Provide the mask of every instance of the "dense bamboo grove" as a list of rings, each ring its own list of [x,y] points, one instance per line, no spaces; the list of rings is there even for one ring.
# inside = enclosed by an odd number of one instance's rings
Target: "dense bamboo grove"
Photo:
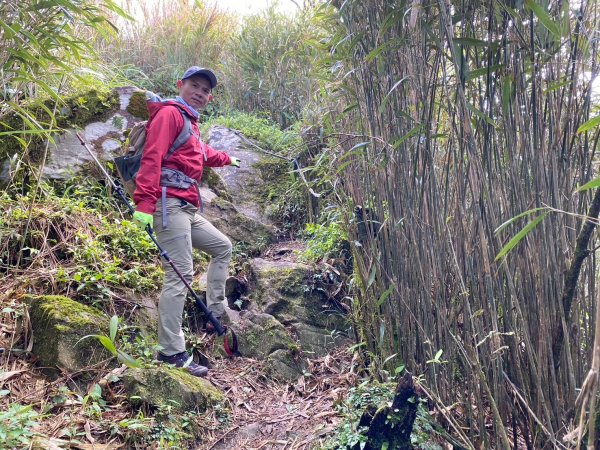
[[[543,8],[531,3],[478,2],[362,1],[351,0],[337,3],[344,35],[331,54],[342,63],[339,85],[347,100],[348,110],[335,116],[337,132],[344,133],[335,150],[336,167],[342,166],[343,188],[352,204],[361,206],[368,236],[354,236],[357,274],[363,289],[355,309],[361,332],[371,352],[381,360],[397,353],[387,364],[393,368],[402,362],[417,373],[424,373],[431,396],[448,407],[456,419],[452,432],[476,448],[516,448],[515,441],[529,449],[569,446],[561,438],[573,428],[574,401],[590,364],[596,289],[594,253],[584,260],[571,305],[563,297],[566,273],[571,264],[582,218],[568,213],[587,214],[592,196],[574,189],[596,176],[595,159],[598,131],[576,133],[594,110],[590,75],[597,73],[597,3],[551,2]],[[546,210],[521,218],[498,233],[494,232],[503,222],[525,211],[548,206],[560,211],[551,211],[504,260],[494,261],[502,246],[532,219],[541,216]],[[593,249],[598,238],[594,236],[587,249]]]

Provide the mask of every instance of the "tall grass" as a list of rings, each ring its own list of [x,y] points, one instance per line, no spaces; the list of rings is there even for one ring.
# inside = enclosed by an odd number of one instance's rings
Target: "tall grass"
[[[185,0],[161,0],[154,2],[146,2],[139,0],[125,0],[124,9],[134,16],[136,20],[120,22],[119,38],[97,42],[103,58],[116,66],[124,68],[132,80],[140,86],[169,96],[176,92],[175,83],[187,67],[197,65],[214,68],[220,76],[220,63],[223,56],[224,46],[237,30],[237,20],[233,15],[218,8],[218,3],[209,4],[198,0],[192,2]]]
[[[309,9],[292,18],[278,12],[274,6],[258,14],[246,17],[242,22],[240,32],[232,39],[225,55],[223,69],[228,103],[235,108],[248,112],[261,110],[268,112],[271,119],[286,127],[298,119],[316,84],[311,80],[309,76],[316,54],[309,42],[319,30],[313,24]]]
[[[494,260],[502,246],[528,222],[524,217],[495,234],[501,223],[531,208],[548,205],[558,210],[586,215],[592,196],[573,193],[576,186],[592,178],[599,131],[576,132],[589,117],[592,109],[589,73],[597,74],[597,3],[586,3],[576,9],[558,1],[539,4],[528,1],[515,8],[504,2],[486,3],[468,1],[457,4],[398,1],[390,2],[348,0],[334,3],[338,20],[328,63],[337,77],[328,87],[344,97],[346,108],[332,104],[330,118],[332,173],[337,173],[337,185],[346,196],[346,212],[359,205],[361,217],[348,215],[348,221],[362,223],[362,235],[350,226],[351,241],[355,241],[356,278],[360,289],[355,310],[359,331],[375,361],[390,358],[386,366],[403,364],[426,375],[426,392],[445,414],[446,425],[470,448],[563,448],[571,444],[560,439],[573,427],[574,400],[590,362],[597,270],[594,251],[584,261],[572,306],[563,305],[566,276],[582,219],[565,213],[547,216],[506,259]],[[557,347],[558,330],[564,331],[564,344]]]

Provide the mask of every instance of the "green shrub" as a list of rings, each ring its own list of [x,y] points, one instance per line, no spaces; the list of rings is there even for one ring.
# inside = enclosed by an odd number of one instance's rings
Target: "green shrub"
[[[352,449],[356,445],[366,442],[366,427],[358,427],[359,421],[364,411],[370,408],[378,409],[382,406],[390,403],[393,399],[395,392],[395,383],[388,382],[384,383],[373,381],[365,381],[358,386],[350,390],[345,400],[336,406],[337,411],[341,414],[343,418],[336,430],[321,450],[329,450]],[[433,441],[438,435],[431,423],[431,419],[425,403],[421,400],[418,405],[416,418],[411,436],[411,440],[416,449],[423,450],[442,450],[441,446]]]
[[[49,186],[42,186],[42,193],[33,204],[28,196],[9,197],[5,192],[0,198],[0,260],[2,267],[23,269],[22,275],[29,285],[43,287],[48,294],[75,295],[81,299],[95,301],[112,296],[110,291],[151,291],[159,286],[162,273],[156,249],[145,233],[131,222],[120,217],[118,210],[106,211],[111,205],[107,198],[79,195],[76,188],[66,191],[61,198]],[[90,208],[98,203],[99,209]],[[103,189],[96,187],[98,195]]]
[[[23,406],[15,403],[10,405],[7,411],[0,412],[0,448],[30,448],[31,444],[31,439],[34,435],[33,428],[37,425],[36,420],[39,415],[32,409],[32,405]]]
[[[326,225],[322,225],[311,223],[306,224],[304,233],[306,238],[306,248],[302,255],[302,259],[309,262],[317,262],[332,256],[336,256],[344,250],[347,240],[346,234],[338,222],[333,222]]]
[[[202,126],[202,133],[205,137],[211,125],[221,125],[241,132],[246,137],[258,141],[258,146],[265,149],[286,157],[290,157],[290,152],[303,144],[296,129],[292,129],[282,131],[279,125],[264,117],[254,114],[246,113],[238,111],[233,111],[228,113],[212,117],[205,122]]]

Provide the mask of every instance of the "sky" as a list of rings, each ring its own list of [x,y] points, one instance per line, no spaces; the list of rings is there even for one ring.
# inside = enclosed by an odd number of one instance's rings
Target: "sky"
[[[292,14],[299,8],[290,0],[280,0],[276,2],[272,0],[253,0],[249,1],[245,0],[212,0],[212,3],[217,3],[220,9],[226,9],[241,15],[247,15],[255,13],[265,9],[274,3],[278,3],[278,9],[282,12]],[[302,5],[303,0],[297,0],[298,5]]]

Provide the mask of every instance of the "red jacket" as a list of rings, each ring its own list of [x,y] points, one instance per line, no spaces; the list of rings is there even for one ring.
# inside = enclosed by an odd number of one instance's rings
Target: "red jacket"
[[[136,177],[136,189],[134,196],[137,211],[153,214],[162,189],[159,184],[162,166],[178,170],[199,182],[205,165],[209,167],[220,167],[230,164],[231,159],[227,153],[218,151],[199,141],[195,136],[200,136],[197,122],[190,110],[189,116],[191,120],[193,133],[189,140],[175,151],[164,163],[163,158],[183,127],[184,123],[181,112],[176,107],[189,111],[183,104],[173,101],[148,103],[150,119],[147,125],[146,145],[144,149],[140,168]],[[167,197],[179,198],[199,207],[200,203],[196,187],[192,186],[186,190],[167,187]]]

